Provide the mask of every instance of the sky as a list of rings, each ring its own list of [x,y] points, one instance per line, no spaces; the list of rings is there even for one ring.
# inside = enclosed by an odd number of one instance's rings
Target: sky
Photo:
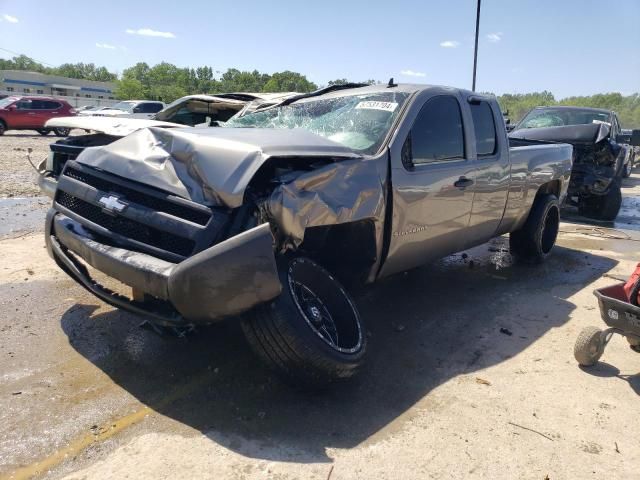
[[[391,1],[325,0],[311,2],[283,0],[184,1],[111,0],[107,2],[63,0],[56,3],[31,0],[0,0],[0,50],[0,59],[14,56],[4,50],[22,53],[49,65],[80,62],[100,64],[117,73],[142,60],[151,65],[165,61],[184,67],[208,65],[220,73],[230,67],[271,73],[284,70],[298,71],[320,86],[337,77],[357,81],[372,79],[385,82],[391,77],[401,83],[425,83],[471,88],[476,0],[395,0]],[[640,0],[482,0],[477,90],[499,94],[550,90],[557,98],[615,91],[626,95],[640,91]]]

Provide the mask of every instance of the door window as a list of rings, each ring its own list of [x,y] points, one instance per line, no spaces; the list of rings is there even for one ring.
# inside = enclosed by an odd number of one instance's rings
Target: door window
[[[22,100],[18,102],[17,103],[17,109],[20,110],[31,110],[33,109],[32,102],[31,100]]]
[[[62,106],[59,102],[51,101],[43,101],[43,107],[41,108],[48,110],[55,110],[61,108]]]
[[[476,149],[478,157],[491,156],[496,153],[497,139],[496,129],[493,112],[488,102],[484,101],[476,103],[470,104],[471,111],[474,124],[474,128],[476,140]]]
[[[423,106],[411,130],[410,139],[412,164],[416,165],[437,162],[465,159],[463,123],[459,103],[455,97],[443,95],[431,99]]]
[[[139,106],[139,109],[140,107],[139,113],[156,113],[162,110],[162,104],[156,103],[144,103]]]

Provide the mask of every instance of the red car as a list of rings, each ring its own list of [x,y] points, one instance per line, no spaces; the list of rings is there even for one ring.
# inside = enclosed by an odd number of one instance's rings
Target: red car
[[[46,135],[53,131],[56,135],[61,137],[68,136],[70,129],[66,128],[56,128],[50,129],[44,128],[45,122],[52,118],[59,117],[75,116],[77,111],[67,102],[63,100],[48,97],[22,96],[10,96],[0,100],[0,135],[3,135],[6,130],[35,130],[42,135]]]

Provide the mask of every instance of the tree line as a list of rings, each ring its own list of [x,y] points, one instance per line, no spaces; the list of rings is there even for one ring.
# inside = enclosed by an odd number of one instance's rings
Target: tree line
[[[531,109],[537,106],[550,106],[559,105],[601,108],[616,111],[623,128],[640,128],[640,94],[636,93],[625,96],[620,93],[607,93],[588,96],[574,96],[556,100],[552,92],[545,91],[525,94],[504,94],[497,97],[503,112],[507,112],[512,123],[518,121]]]
[[[65,63],[57,67],[48,67],[24,55],[20,55],[8,60],[4,59],[0,59],[0,70],[22,70],[36,72],[51,75],[56,75],[70,78],[90,80],[95,81],[112,82],[117,80],[117,75],[108,71],[106,67],[99,67],[92,63],[79,63],[73,64],[69,63]]]
[[[186,95],[200,93],[213,94],[231,92],[309,92],[317,89],[318,85],[308,80],[305,75],[287,70],[270,74],[254,71],[242,71],[231,67],[220,75],[209,66],[190,68],[181,67],[165,62],[152,66],[142,62],[124,70],[119,78],[116,74],[90,63],[63,64],[58,67],[47,67],[24,55],[20,55],[8,60],[0,58],[0,69],[25,70],[80,79],[112,82],[116,84],[115,94],[118,99],[154,99],[169,102]],[[500,106],[513,122],[520,120],[530,109],[537,106],[568,105],[602,108],[616,110],[624,128],[640,128],[640,94],[623,95],[619,93],[606,93],[587,96],[576,96],[558,99],[549,91],[522,94],[505,94],[497,96]],[[345,78],[328,81],[328,85],[350,82]],[[380,83],[370,79],[360,83]]]

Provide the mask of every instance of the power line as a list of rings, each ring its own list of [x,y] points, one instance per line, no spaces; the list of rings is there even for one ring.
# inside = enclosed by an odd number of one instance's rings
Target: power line
[[[54,68],[57,68],[57,66],[34,58],[27,55],[10,50],[0,47],[0,50],[19,56],[23,55],[38,63]]]

